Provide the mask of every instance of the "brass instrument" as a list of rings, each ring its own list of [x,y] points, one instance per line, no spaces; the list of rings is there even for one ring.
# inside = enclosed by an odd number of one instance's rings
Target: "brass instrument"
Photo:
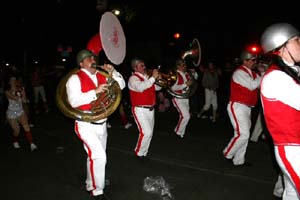
[[[168,93],[173,96],[179,98],[188,98],[193,95],[196,91],[198,87],[198,82],[194,78],[190,71],[188,71],[192,81],[193,81],[191,85],[184,90],[183,93],[178,93],[172,90],[171,86],[176,83],[177,79],[177,72],[175,71],[169,71],[169,73],[167,74],[163,74],[162,78],[166,84],[162,84],[163,86],[161,87],[165,88]],[[181,54],[181,58],[184,59],[188,66],[191,62],[192,67],[196,67],[200,64],[201,58],[201,47],[199,42],[197,38],[193,39],[193,40],[189,49],[185,51]],[[163,80],[158,80],[161,81]]]
[[[189,48],[181,54],[181,58],[184,59],[188,66],[189,67],[195,67],[199,66],[199,65],[201,61],[201,48],[200,43],[198,39],[194,38]]]
[[[91,103],[92,105],[92,109],[88,111],[83,111],[72,107],[68,101],[66,90],[66,84],[68,80],[72,75],[77,73],[80,69],[76,67],[72,70],[65,76],[62,79],[59,83],[57,87],[56,94],[56,103],[61,112],[67,116],[71,118],[88,122],[93,122],[102,119],[106,118],[114,112],[120,104],[122,93],[118,83],[105,71],[99,66],[92,66],[96,67],[97,71],[106,77],[107,82],[108,86],[108,91],[97,94],[97,99]],[[102,15],[100,22],[100,31],[99,38],[93,36],[88,43],[87,49],[91,51],[96,55],[103,49],[105,54],[112,63],[117,65],[121,63],[125,56],[126,46],[125,42],[125,38],[123,30],[116,16],[109,12],[107,12]]]
[[[159,79],[158,77],[155,81],[155,85],[156,84],[163,88],[168,88],[172,86],[176,83],[177,79],[177,72],[173,70],[169,70],[167,73],[163,73],[160,69],[160,65],[158,68],[159,72]],[[149,77],[153,75],[152,74],[153,70],[148,68],[146,72]]]

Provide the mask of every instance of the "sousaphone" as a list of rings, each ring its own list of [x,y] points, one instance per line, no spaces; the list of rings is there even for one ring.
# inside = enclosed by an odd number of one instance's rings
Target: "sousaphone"
[[[68,80],[71,76],[79,71],[79,67],[76,67],[67,74],[59,83],[56,92],[56,102],[59,109],[68,117],[79,120],[90,122],[97,121],[106,118],[110,115],[116,110],[119,105],[122,96],[122,92],[117,82],[111,77],[110,77],[106,71],[101,70],[101,68],[97,69],[97,71],[107,77],[107,83],[109,86],[109,90],[105,92],[101,93],[97,95],[97,99],[92,104],[92,109],[88,111],[83,111],[72,107],[68,101],[66,90],[66,84]],[[87,44],[86,48],[92,52],[96,55],[99,55],[99,52],[103,50],[106,56],[111,63],[118,65],[122,63],[125,57],[126,51],[126,41],[124,33],[121,25],[117,17],[113,13],[109,12],[105,12],[102,16],[100,21],[99,32],[90,39]]]
[[[189,69],[193,68],[198,67],[201,61],[201,48],[199,40],[196,38],[194,38],[192,42],[190,44],[187,50],[183,51],[180,56],[185,62],[187,66],[190,77],[192,80],[194,82],[181,93],[174,91],[169,87],[167,88],[167,92],[173,96],[177,97],[178,98],[188,98],[193,95],[194,95],[197,90],[198,86],[198,84],[197,80],[195,80],[190,70]]]

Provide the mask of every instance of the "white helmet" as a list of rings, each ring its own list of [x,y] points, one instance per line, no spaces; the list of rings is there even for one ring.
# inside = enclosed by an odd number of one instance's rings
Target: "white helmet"
[[[264,53],[267,53],[280,47],[285,44],[288,40],[295,36],[299,35],[299,31],[294,27],[291,25],[287,23],[278,23],[270,26],[264,31],[261,37],[261,43]]]

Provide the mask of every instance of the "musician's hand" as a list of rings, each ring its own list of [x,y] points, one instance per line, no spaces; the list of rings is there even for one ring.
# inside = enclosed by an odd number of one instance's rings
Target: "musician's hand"
[[[96,94],[110,90],[108,88],[108,84],[102,84],[98,86],[95,90],[95,92]]]
[[[152,77],[156,78],[155,79],[159,78],[160,74],[159,76],[159,70],[157,69],[153,69],[152,73]]]
[[[194,80],[188,80],[186,83],[187,87],[188,86],[192,85],[193,81]]]
[[[110,76],[111,76],[114,70],[114,67],[110,64],[104,64],[103,67],[104,70],[107,71]]]

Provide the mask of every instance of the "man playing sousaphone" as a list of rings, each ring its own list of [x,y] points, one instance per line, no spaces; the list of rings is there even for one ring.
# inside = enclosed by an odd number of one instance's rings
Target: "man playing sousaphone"
[[[185,134],[187,125],[190,119],[190,114],[189,97],[185,98],[179,98],[175,96],[172,98],[172,102],[174,106],[177,110],[179,114],[179,119],[174,131],[177,137],[183,138]],[[184,93],[193,83],[192,77],[190,75],[187,71],[187,67],[184,59],[180,58],[176,60],[177,76],[177,80],[175,84],[171,87],[172,90],[179,94]]]
[[[96,200],[101,200],[105,199],[103,190],[105,186],[105,177],[106,155],[107,129],[106,124],[107,118],[103,118],[92,122],[82,121],[78,119],[75,120],[75,132],[78,137],[83,143],[84,148],[87,154],[87,165],[86,190],[89,191]],[[71,106],[80,110],[89,111],[92,109],[92,104],[97,98],[97,94],[102,93],[108,90],[107,77],[100,73],[95,67],[96,65],[95,56],[91,51],[84,49],[77,54],[77,63],[80,67],[79,71],[70,76],[66,84],[66,91],[68,100]],[[115,70],[111,64],[104,64],[102,68],[118,83],[122,90],[125,86],[125,82],[121,74]]]

